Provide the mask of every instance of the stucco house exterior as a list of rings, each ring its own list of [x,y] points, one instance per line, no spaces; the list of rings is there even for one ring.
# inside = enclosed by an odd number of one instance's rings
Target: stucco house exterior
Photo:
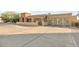
[[[36,25],[47,26],[45,25],[50,26],[75,26],[73,25],[77,22],[79,22],[77,19],[77,16],[72,15],[72,13],[68,13],[60,14],[49,14],[51,13],[47,14],[41,14],[33,15],[30,13],[20,13],[19,16],[19,22],[26,24],[30,24],[28,25],[32,24],[30,25]]]

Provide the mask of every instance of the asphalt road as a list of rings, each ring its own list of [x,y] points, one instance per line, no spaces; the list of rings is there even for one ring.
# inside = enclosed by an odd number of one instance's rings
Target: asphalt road
[[[79,45],[79,33],[53,33],[49,34],[43,33],[45,34],[26,34],[12,35],[0,35],[0,47],[78,47]]]

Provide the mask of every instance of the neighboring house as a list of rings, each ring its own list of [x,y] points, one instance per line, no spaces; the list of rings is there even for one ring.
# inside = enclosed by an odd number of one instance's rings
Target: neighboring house
[[[29,23],[34,24],[44,26],[44,25],[55,26],[74,26],[75,22],[77,22],[77,16],[73,16],[72,13],[58,14],[43,14],[39,15],[41,14],[35,15],[31,15],[31,13],[20,13],[20,17],[19,22],[22,22],[26,24],[31,24]]]

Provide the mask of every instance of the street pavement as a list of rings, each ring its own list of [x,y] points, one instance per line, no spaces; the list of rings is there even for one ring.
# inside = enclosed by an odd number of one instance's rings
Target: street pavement
[[[0,47],[78,47],[79,45],[79,35],[78,37],[79,33],[53,33],[49,34],[43,33],[41,34],[25,34],[11,35],[0,35]]]

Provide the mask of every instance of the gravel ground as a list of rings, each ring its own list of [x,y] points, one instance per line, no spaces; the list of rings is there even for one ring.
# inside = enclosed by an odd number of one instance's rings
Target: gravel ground
[[[19,34],[29,34],[42,33],[70,33],[71,31],[71,29],[67,28],[54,27],[50,27],[38,26],[33,27],[35,26],[27,27],[25,27],[11,24],[0,24],[0,35],[6,35]]]

